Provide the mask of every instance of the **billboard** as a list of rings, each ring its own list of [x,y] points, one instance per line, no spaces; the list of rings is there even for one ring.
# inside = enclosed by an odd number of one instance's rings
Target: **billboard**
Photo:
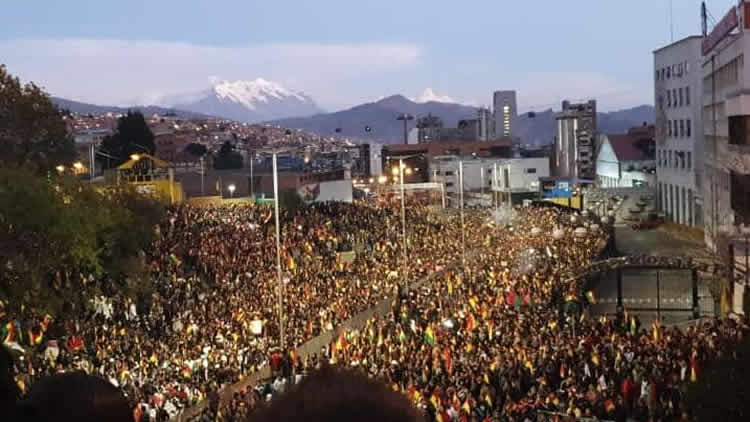
[[[702,41],[702,54],[705,56],[712,50],[728,35],[739,25],[736,8],[732,7],[728,13],[724,17]]]
[[[332,201],[353,202],[353,189],[351,180],[338,180],[336,181],[330,181],[315,183],[304,185],[297,190],[299,194],[305,202],[323,202]]]

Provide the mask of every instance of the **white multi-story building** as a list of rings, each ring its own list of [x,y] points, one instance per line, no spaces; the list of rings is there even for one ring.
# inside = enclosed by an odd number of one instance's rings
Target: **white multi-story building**
[[[463,162],[463,184],[464,192],[484,193],[489,195],[493,190],[493,186],[497,186],[497,190],[510,193],[516,193],[539,192],[539,178],[549,177],[549,159],[545,157],[541,158],[513,158],[481,159],[470,157],[462,158],[455,156],[437,157],[430,162],[430,182],[444,183],[446,195],[452,196],[459,193],[459,165]],[[494,172],[497,168],[497,178],[496,183]]]
[[[702,73],[703,82],[702,91],[704,147],[704,174],[703,189],[706,243],[711,247],[722,243],[714,241],[729,232],[733,224],[750,223],[750,69],[743,66],[746,52],[750,58],[750,4],[740,0],[703,40],[702,51],[703,56]]]
[[[659,211],[664,213],[669,220],[682,225],[700,227],[703,221],[702,171],[703,167],[703,129],[701,96],[703,80],[703,75],[700,70],[702,63],[702,36],[690,36],[654,51],[654,84],[656,115],[656,142],[657,202]]]
[[[495,91],[493,97],[493,111],[494,115],[493,130],[493,139],[497,139],[503,137],[512,137],[516,128],[517,107],[516,96],[516,91],[508,90],[510,91]]]

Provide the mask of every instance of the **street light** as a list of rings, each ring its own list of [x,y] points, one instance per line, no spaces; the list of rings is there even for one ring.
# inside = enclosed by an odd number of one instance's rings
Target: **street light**
[[[56,169],[59,173],[63,173],[65,169],[66,168],[62,165],[58,165],[57,167],[56,165]]]
[[[380,175],[378,179],[378,183],[383,184],[387,182],[388,178],[388,177],[384,175]]]
[[[285,349],[283,311],[283,297],[284,283],[282,278],[280,248],[280,233],[279,210],[278,180],[277,161],[277,153],[274,152],[272,156],[273,176],[274,199],[276,243],[276,262],[278,282],[278,295],[279,317],[280,341],[280,347],[283,353]]]
[[[228,187],[228,189],[230,193],[230,197],[233,197],[233,194],[236,188],[237,187],[233,184],[230,184]]]
[[[141,157],[137,154],[131,154],[130,156],[131,160],[138,161],[140,158]]]
[[[73,164],[73,167],[77,170],[81,170],[83,168],[83,164],[79,161]]]

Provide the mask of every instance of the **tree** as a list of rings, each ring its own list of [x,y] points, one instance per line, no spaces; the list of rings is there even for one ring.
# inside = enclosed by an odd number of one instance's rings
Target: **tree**
[[[126,115],[121,117],[118,121],[118,125],[116,133],[105,138],[102,143],[102,150],[108,154],[118,158],[113,161],[107,160],[105,164],[116,167],[129,160],[131,155],[135,154],[146,153],[152,155],[156,154],[155,137],[146,122],[142,113],[138,111],[128,111]]]
[[[295,214],[300,208],[304,207],[305,203],[303,199],[295,189],[282,190],[284,191],[279,192],[279,206],[284,209],[291,214]]]
[[[687,402],[689,407],[697,421],[718,421],[729,422],[750,420],[750,403],[747,399],[750,395],[750,385],[746,382],[750,374],[750,337],[746,336],[742,342],[735,347],[734,344],[724,351],[725,355],[720,359],[705,364],[705,368],[700,368],[698,375],[698,382],[691,385],[688,391]]]
[[[28,167],[39,173],[50,171],[59,165],[69,165],[76,157],[74,142],[67,129],[63,114],[51,101],[47,93],[33,83],[22,85],[18,79],[11,76],[4,66],[0,65],[0,146],[0,167]]]
[[[214,168],[218,170],[229,169],[238,169],[244,167],[244,162],[242,155],[236,152],[232,144],[227,140],[220,149],[214,160]]]
[[[119,187],[102,194],[71,176],[56,176],[51,182],[24,169],[4,168],[0,170],[0,296],[6,298],[11,306],[19,307],[23,305],[44,309],[53,313],[59,312],[65,302],[78,303],[84,300],[85,274],[104,275],[113,282],[112,289],[124,289],[127,281],[145,271],[145,266],[139,264],[139,254],[154,241],[154,227],[163,217],[164,205],[138,194],[130,187]]]
[[[207,149],[205,145],[197,143],[191,143],[185,147],[185,151],[190,154],[197,157],[201,157],[206,154],[208,150]]]

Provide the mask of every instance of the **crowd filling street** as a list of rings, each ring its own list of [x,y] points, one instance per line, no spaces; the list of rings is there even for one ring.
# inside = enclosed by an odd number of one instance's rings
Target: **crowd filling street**
[[[432,421],[513,421],[554,419],[556,414],[614,420],[682,420],[686,387],[699,379],[703,363],[732,352],[732,345],[749,332],[747,322],[721,318],[683,330],[659,325],[644,326],[631,314],[595,319],[582,310],[591,298],[581,280],[568,277],[600,257],[610,235],[600,222],[553,208],[519,208],[511,225],[495,225],[480,211],[468,212],[462,225],[459,215],[438,213],[424,201],[408,198],[406,209],[408,261],[404,268],[400,201],[316,204],[281,214],[281,254],[285,348],[280,350],[279,301],[273,207],[241,205],[202,208],[175,206],[157,230],[157,239],[141,258],[153,280],[147,293],[131,297],[108,288],[108,280],[91,278],[82,294],[90,305],[55,316],[28,307],[15,316],[1,309],[4,343],[16,352],[16,381],[23,392],[40,376],[79,370],[102,377],[123,390],[132,405],[136,422],[166,420],[204,400],[212,402],[195,420],[239,421],[312,369],[331,364],[357,368],[407,396]],[[392,301],[391,311],[373,317],[357,329],[342,330],[338,325],[386,298]],[[219,401],[217,393],[268,365],[276,377],[260,385],[235,391]],[[335,341],[312,355],[299,356],[292,350],[324,332],[335,332]],[[356,255],[352,261],[342,259],[342,253],[354,250]]]

